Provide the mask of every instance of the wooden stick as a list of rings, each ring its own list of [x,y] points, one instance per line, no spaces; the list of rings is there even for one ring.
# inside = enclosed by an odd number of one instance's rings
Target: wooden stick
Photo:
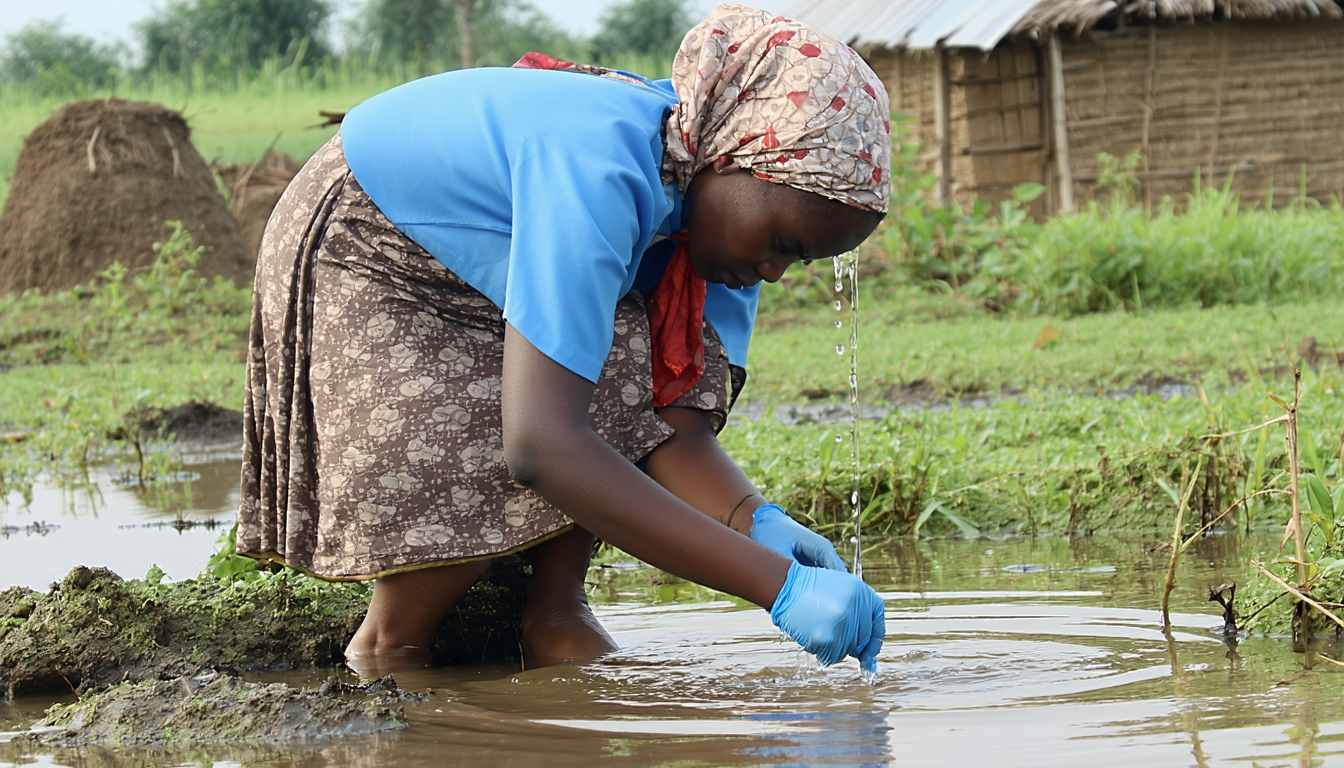
[[[1157,26],[1149,26],[1149,63],[1145,80],[1145,90],[1144,111],[1142,129],[1142,145],[1143,171],[1146,175],[1150,170],[1150,157],[1151,153],[1150,136],[1151,124],[1155,108],[1153,104],[1156,75],[1157,49]],[[1152,209],[1152,184],[1144,183],[1144,204],[1146,212],[1151,213]]]
[[[1217,158],[1220,138],[1226,74],[1229,52],[1229,34],[1225,32],[1222,36],[1221,56],[1216,91],[1216,97],[1213,134],[1208,164],[1209,168],[1209,186],[1216,186]]]
[[[1071,213],[1075,207],[1074,188],[1068,131],[1068,124],[1066,110],[1066,99],[1061,46],[1057,30],[1051,32],[1048,41],[1048,58],[1050,70],[1050,83],[1052,103],[1055,157],[1056,171],[1059,179],[1060,197],[1060,213]]]
[[[86,146],[88,166],[89,173],[92,175],[96,173],[96,164],[94,151],[96,142],[100,133],[101,126],[95,126],[93,133]]]
[[[1344,628],[1344,620],[1295,588],[1257,562],[1255,564],[1259,571],[1281,586],[1284,590],[1296,597],[1303,602],[1319,611],[1340,627]]]
[[[939,149],[937,170],[938,186],[937,184],[938,202],[947,202],[951,198],[952,156],[950,118],[950,86],[948,72],[948,51],[940,44],[935,51],[935,74],[934,83],[935,131]]]
[[[1289,478],[1292,514],[1291,520],[1285,531],[1280,548],[1286,544],[1289,538],[1294,539],[1297,564],[1297,575],[1299,584],[1306,584],[1308,578],[1306,562],[1305,539],[1301,516],[1299,484],[1300,466],[1297,423],[1298,409],[1300,401],[1302,376],[1298,369],[1295,373],[1295,392],[1292,404],[1288,409],[1287,420],[1287,439],[1290,467],[1290,474]]]
[[[180,154],[176,144],[167,126],[161,126],[162,132],[169,145],[171,151],[173,163],[173,174],[174,178],[178,178],[182,176],[181,167]]]
[[[1201,438],[1206,440],[1221,439],[1256,431],[1265,427],[1281,423],[1285,423],[1289,418],[1286,416],[1282,416],[1253,427],[1232,432],[1205,435]]]

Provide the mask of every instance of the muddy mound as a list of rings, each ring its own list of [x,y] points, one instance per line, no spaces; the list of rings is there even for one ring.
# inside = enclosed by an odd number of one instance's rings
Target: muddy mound
[[[238,165],[219,163],[212,166],[229,192],[232,207],[250,253],[257,254],[267,221],[287,186],[302,167],[302,163],[285,154],[269,150],[264,156],[255,163]]]
[[[123,415],[124,426],[109,431],[106,436],[110,439],[123,440],[136,437],[165,439],[172,436],[179,445],[198,449],[240,445],[243,433],[244,417],[243,412],[211,403],[191,401],[170,409],[154,407],[139,408]]]
[[[242,285],[251,281],[255,263],[207,165],[190,142],[190,132],[182,116],[157,104],[109,99],[74,102],[55,112],[26,138],[15,168],[11,191],[0,216],[0,293],[36,288],[55,292],[91,282],[98,273],[118,261],[133,271],[151,265],[156,257],[150,246],[168,236],[166,220],[181,221],[197,243],[207,247],[197,270],[207,277],[222,276]]]
[[[273,573],[262,570],[240,580],[189,580],[171,583],[124,579],[106,569],[79,566],[45,595],[18,586],[0,593],[0,701],[18,696],[89,691],[115,683],[175,679],[209,670],[236,672],[260,669],[297,669],[333,667],[344,663],[343,651],[367,612],[370,585],[328,583],[288,570]],[[495,564],[439,626],[432,650],[437,664],[473,663],[520,658],[519,629],[526,584],[525,561],[516,554]]]
[[[222,674],[206,673],[195,677],[165,681],[121,684],[99,693],[88,694],[74,704],[53,707],[31,732],[19,734],[15,740],[70,747],[94,745],[148,747],[185,746],[238,743],[272,744],[365,734],[404,728],[403,709],[395,704],[409,696],[396,687],[390,676],[356,700],[340,695],[351,686],[325,685],[318,691],[297,689],[282,683],[257,683]]]

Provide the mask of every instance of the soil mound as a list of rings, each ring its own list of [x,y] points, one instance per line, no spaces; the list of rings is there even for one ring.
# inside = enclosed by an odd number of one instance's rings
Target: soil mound
[[[20,696],[89,691],[117,683],[175,679],[209,670],[232,673],[261,669],[308,669],[338,666],[344,662],[343,650],[365,616],[371,590],[368,585],[327,583],[290,571],[258,573],[252,580],[189,580],[167,583],[123,579],[107,569],[78,566],[46,595],[17,586],[0,593],[0,702]],[[440,624],[431,648],[434,661],[441,664],[469,664],[520,658],[520,624],[529,566],[519,554],[497,562]]]
[[[98,693],[87,694],[77,703],[53,707],[32,731],[18,734],[15,740],[67,747],[94,746],[173,747],[236,743],[271,744],[365,734],[405,728],[403,708],[394,704],[415,697],[400,690],[390,676],[359,700],[342,697],[345,687],[332,680],[319,691],[297,689],[282,683],[254,683],[228,675],[208,672],[195,677],[165,681],[122,684]]]
[[[134,271],[154,263],[153,243],[167,238],[166,220],[181,221],[197,243],[207,247],[198,269],[205,277],[224,276],[243,286],[251,280],[256,263],[206,164],[191,143],[189,129],[183,116],[154,103],[103,99],[75,102],[58,110],[27,137],[16,164],[11,192],[0,215],[0,293],[36,288],[55,292],[91,282],[98,273],[117,261]]]
[[[287,155],[270,149],[264,156],[254,163],[239,165],[220,163],[214,165],[214,169],[229,191],[235,217],[240,227],[250,253],[255,255],[258,251],[265,228],[271,214],[287,186],[304,164]]]
[[[122,440],[132,437],[137,430],[141,436],[164,438],[172,436],[179,445],[191,449],[200,449],[240,445],[244,424],[244,414],[240,411],[205,402],[191,401],[167,410],[156,407],[139,408],[124,415],[125,426],[108,432],[107,438]]]

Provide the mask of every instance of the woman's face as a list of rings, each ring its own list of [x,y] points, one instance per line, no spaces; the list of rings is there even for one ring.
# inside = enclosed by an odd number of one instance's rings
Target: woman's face
[[[763,280],[775,283],[793,262],[829,258],[856,248],[880,222],[879,215],[788,186],[763,180],[721,157],[695,175],[688,191],[689,219],[689,253],[693,271],[703,279],[735,289],[752,286]]]

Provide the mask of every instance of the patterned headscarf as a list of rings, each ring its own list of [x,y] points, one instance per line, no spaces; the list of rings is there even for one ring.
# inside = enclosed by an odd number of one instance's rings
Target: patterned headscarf
[[[663,176],[684,192],[695,173],[724,155],[760,177],[874,211],[887,212],[890,187],[890,114],[887,93],[879,78],[856,52],[836,39],[792,19],[741,6],[721,5],[685,36],[674,61],[672,83],[680,101],[667,122]]]

